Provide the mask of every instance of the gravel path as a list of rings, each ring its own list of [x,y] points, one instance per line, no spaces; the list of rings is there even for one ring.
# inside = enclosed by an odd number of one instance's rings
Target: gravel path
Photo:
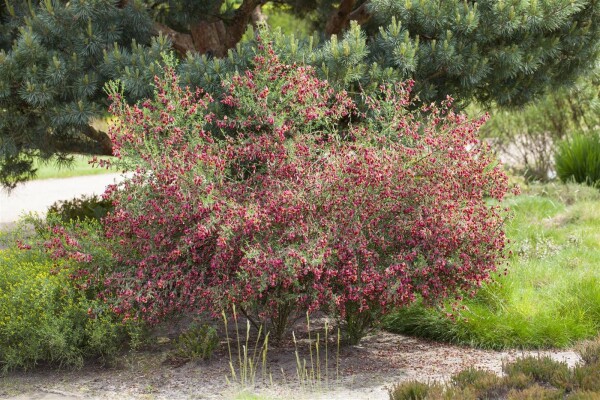
[[[94,175],[60,179],[50,179],[30,181],[20,185],[12,191],[8,192],[4,189],[0,190],[0,228],[12,225],[23,213],[33,212],[45,213],[48,207],[58,200],[67,200],[84,194],[88,195],[101,194],[107,185],[114,183],[121,178],[120,174],[104,174],[100,175]]]
[[[269,348],[268,365],[273,378],[273,383],[260,384],[246,391],[263,395],[264,399],[335,400],[385,400],[389,398],[387,388],[396,383],[409,380],[427,381],[448,379],[452,374],[469,367],[480,368],[500,373],[503,362],[527,355],[549,355],[555,359],[573,365],[580,360],[574,351],[551,351],[537,352],[507,351],[501,352],[481,350],[432,342],[384,332],[380,332],[364,339],[361,345],[342,348],[340,355],[339,378],[336,378],[335,351],[329,353],[330,386],[311,391],[298,384],[294,347]],[[229,356],[222,345],[221,352],[207,362],[191,362],[179,367],[165,362],[166,351],[156,351],[126,355],[118,367],[110,368],[87,367],[79,371],[57,371],[40,369],[30,373],[12,373],[0,380],[0,398],[11,400],[37,399],[42,400],[107,399],[200,399],[215,400],[232,399],[241,400],[240,394],[242,388],[227,383]],[[304,350],[299,356],[309,364],[310,355]],[[256,381],[261,381],[260,365]],[[237,356],[234,349],[234,364]]]

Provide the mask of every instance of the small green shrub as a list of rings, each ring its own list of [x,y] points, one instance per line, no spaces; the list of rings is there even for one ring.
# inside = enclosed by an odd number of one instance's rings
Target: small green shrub
[[[564,397],[564,392],[561,390],[535,385],[521,391],[513,390],[509,392],[506,398],[509,400],[562,400]]]
[[[576,134],[570,139],[559,144],[555,157],[556,165],[556,171],[559,178],[564,182],[574,181],[580,183],[584,183],[596,187],[600,182],[600,136],[596,134],[588,135]]]
[[[600,369],[597,364],[592,365],[581,365],[574,368],[572,381],[575,388],[579,390],[600,391]]]
[[[113,313],[109,304],[98,298],[98,294],[104,290],[103,271],[109,271],[113,260],[102,244],[102,231],[98,221],[90,220],[62,223],[56,214],[50,214],[46,220],[28,216],[14,230],[2,236],[2,245],[8,248],[0,251],[0,367],[2,371],[31,368],[40,363],[69,367],[80,367],[87,358],[98,358],[102,361],[111,361],[129,339],[135,338],[139,341],[143,334],[143,325],[133,322],[123,323],[122,318]],[[85,268],[92,261],[98,269],[93,275]]]
[[[463,388],[472,387],[477,390],[484,389],[488,389],[499,384],[501,380],[499,376],[492,372],[474,368],[468,368],[452,376],[451,381],[456,387]]]
[[[587,365],[597,365],[600,369],[600,336],[594,340],[588,342],[580,346],[579,353],[583,362]]]
[[[56,215],[64,222],[74,221],[88,219],[92,219],[99,220],[105,216],[113,207],[110,200],[102,199],[96,195],[90,196],[85,195],[69,200],[59,201],[49,206],[48,213]]]
[[[488,399],[505,398],[508,392],[515,389],[521,389],[526,387],[531,383],[531,379],[521,374],[513,377],[507,376],[503,378],[499,377],[496,373],[479,369],[472,368],[468,368],[452,376],[451,381],[452,387],[457,388],[464,392],[468,391],[472,393],[479,399]]]
[[[556,361],[549,357],[538,357],[530,356],[519,359],[512,363],[508,364],[503,367],[504,372],[509,376],[520,374],[530,377],[537,383],[548,384],[564,389],[569,389],[571,372],[567,364],[563,362]]]
[[[511,375],[505,375],[503,379],[503,384],[507,387],[513,389],[517,389],[521,390],[526,388],[532,384],[533,384],[533,379],[529,376],[522,373],[515,373]]]
[[[124,340],[125,329],[108,311],[105,305],[95,298],[88,298],[83,290],[76,288],[70,276],[71,271],[56,266],[49,257],[39,253],[14,249],[0,251],[0,344],[0,366],[3,371],[19,368],[28,369],[41,362],[51,363],[59,366],[80,367],[87,357],[99,357],[107,361],[116,354]]]
[[[389,390],[389,399],[392,400],[448,400],[456,399],[465,400],[476,400],[480,398],[475,391],[469,388],[463,389],[435,383],[433,384],[426,384],[416,381],[410,381],[405,383],[397,384]]]
[[[393,388],[389,390],[390,400],[424,400],[430,398],[428,395],[434,386],[416,381],[409,381],[394,386]]]
[[[175,342],[175,349],[172,355],[177,358],[191,361],[199,359],[205,360],[210,358],[219,345],[219,337],[215,328],[207,324],[204,324],[199,326],[193,325],[179,336]]]

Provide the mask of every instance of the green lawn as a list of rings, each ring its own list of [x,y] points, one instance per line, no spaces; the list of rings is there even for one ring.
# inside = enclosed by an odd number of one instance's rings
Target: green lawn
[[[55,163],[36,163],[34,168],[37,168],[37,174],[35,179],[64,178],[72,177],[76,176],[93,175],[110,173],[114,173],[116,170],[94,167],[89,164],[90,156],[84,155],[77,155],[73,155],[74,161],[70,165],[60,166]]]
[[[554,184],[533,186],[519,196],[506,200],[515,216],[507,225],[507,235],[511,242],[508,247],[512,253],[508,259],[508,275],[496,277],[496,281],[482,288],[476,297],[463,302],[465,309],[455,314],[456,322],[446,317],[449,305],[443,310],[423,307],[419,304],[392,314],[383,325],[392,331],[412,334],[434,339],[487,348],[529,348],[566,347],[579,340],[596,336],[600,328],[600,192],[583,186]]]

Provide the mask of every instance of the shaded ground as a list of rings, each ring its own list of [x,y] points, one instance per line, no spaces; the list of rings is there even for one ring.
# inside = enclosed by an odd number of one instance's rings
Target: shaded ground
[[[339,378],[336,378],[336,353],[335,337],[329,344],[329,375],[324,372],[324,350],[321,346],[321,380],[312,391],[307,384],[299,385],[293,344],[289,343],[278,348],[269,348],[267,365],[273,380],[262,381],[262,372],[259,364],[255,385],[246,389],[247,392],[260,394],[269,399],[337,399],[383,400],[388,398],[387,388],[397,382],[415,379],[422,381],[443,380],[462,369],[473,366],[501,373],[502,361],[510,361],[520,356],[532,354],[548,354],[573,366],[579,359],[575,352],[569,351],[528,352],[516,351],[498,352],[473,349],[441,344],[384,332],[379,332],[366,338],[360,346],[342,347],[339,357]],[[0,379],[0,398],[14,400],[36,399],[43,400],[100,399],[243,399],[241,386],[227,383],[227,377],[231,379],[227,349],[223,344],[220,351],[209,361],[190,362],[180,366],[168,362],[165,348],[124,355],[115,367],[105,368],[90,366],[78,371],[57,371],[40,369],[27,373],[12,373]],[[305,341],[298,357],[310,366],[310,355],[307,350],[308,346]],[[235,345],[233,351],[234,364],[238,364]]]

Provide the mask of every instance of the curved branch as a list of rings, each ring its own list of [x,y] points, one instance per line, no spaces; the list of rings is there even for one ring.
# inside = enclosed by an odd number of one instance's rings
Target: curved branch
[[[257,10],[264,2],[263,0],[244,0],[240,6],[235,11],[233,17],[229,20],[224,20],[219,18],[212,20],[206,20],[200,21],[191,27],[191,35],[195,50],[201,53],[209,53],[214,56],[218,57],[222,57],[226,55],[228,50],[235,47],[241,39]]]
[[[103,155],[112,156],[112,142],[110,138],[106,132],[100,131],[91,126],[92,125],[87,125],[82,129],[82,133],[87,137],[93,141],[98,144],[99,155]]]
[[[155,34],[161,34],[166,37],[170,40],[174,48],[180,55],[185,56],[188,51],[195,51],[196,49],[191,35],[186,33],[182,33],[175,30],[165,25],[158,22],[154,22],[154,28],[153,26]]]
[[[338,34],[342,32],[346,27],[349,21],[348,19],[349,15],[354,7],[356,0],[342,0],[337,10],[330,17],[326,25],[326,33],[330,36],[334,34]]]
[[[365,23],[371,18],[372,14],[367,10],[367,6],[368,2],[365,2],[355,10],[350,13],[348,17],[349,22],[350,21],[357,21],[358,24],[361,25]]]
[[[241,39],[247,28],[247,25],[252,21],[253,17],[257,16],[257,12],[260,13],[260,9],[257,9],[266,1],[262,0],[244,0],[240,6],[235,10],[235,14],[230,23],[228,23],[228,41],[227,46],[232,49]]]
[[[348,27],[350,21],[356,21],[360,24],[364,24],[370,19],[371,15],[368,11],[367,8],[368,1],[364,3],[355,9],[356,0],[342,0],[337,10],[331,15],[329,20],[326,25],[326,32],[328,35],[339,34]]]

